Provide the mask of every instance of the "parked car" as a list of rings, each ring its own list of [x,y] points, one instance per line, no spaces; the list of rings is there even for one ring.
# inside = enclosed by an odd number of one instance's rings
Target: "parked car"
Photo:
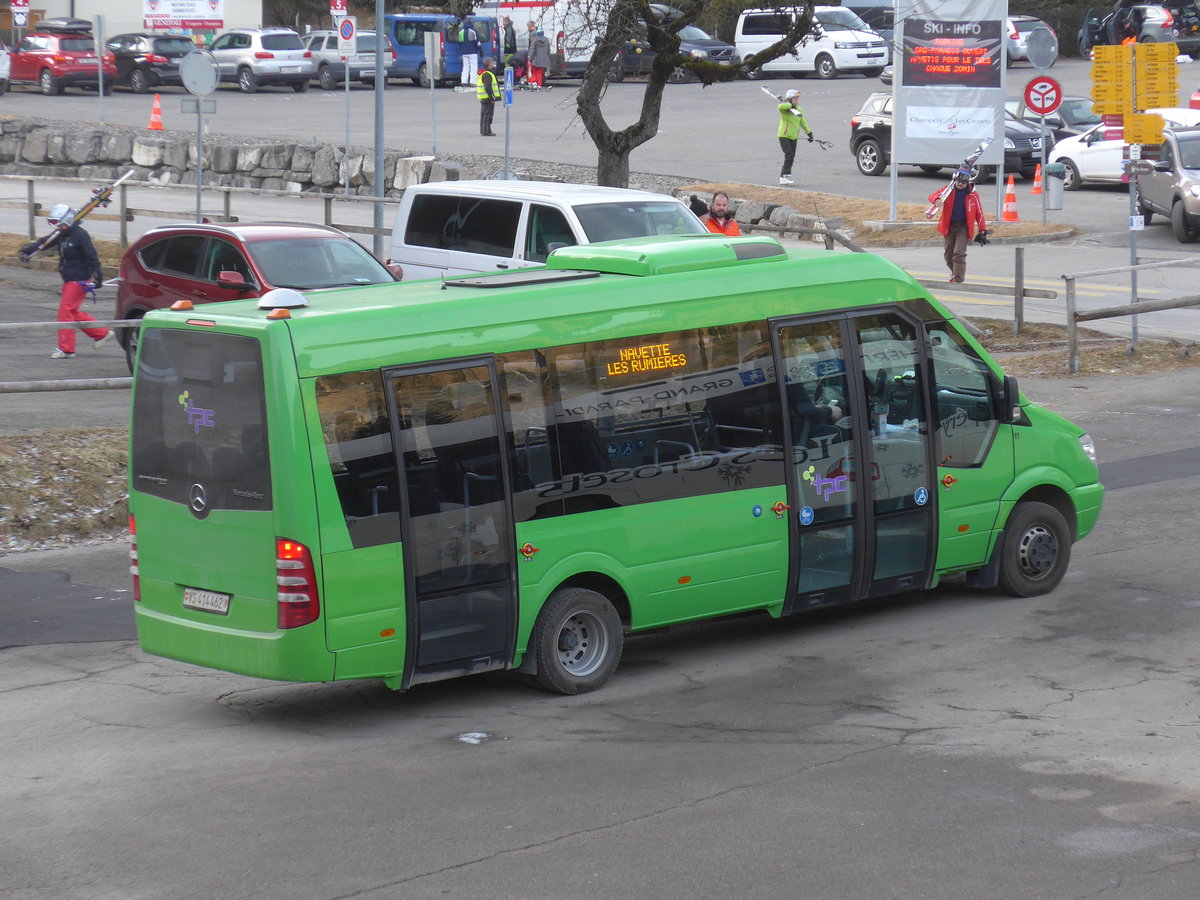
[[[1155,164],[1153,172],[1138,176],[1136,199],[1146,225],[1150,224],[1155,213],[1162,215],[1170,222],[1176,239],[1182,243],[1192,243],[1200,239],[1200,127],[1166,129],[1159,159]]]
[[[1057,46],[1057,35],[1049,25],[1036,17],[1023,15],[1016,15],[1006,18],[1006,65],[1010,67],[1020,61],[1028,61],[1027,39],[1032,32],[1039,28],[1044,28],[1053,36]]]
[[[138,33],[115,35],[105,43],[116,64],[116,85],[129,87],[136,93],[145,93],[154,88],[165,85],[179,86],[183,83],[178,69],[182,58],[197,48],[191,38],[185,35]]]
[[[298,223],[251,223],[231,225],[197,224],[159,226],[148,231],[127,249],[119,266],[115,318],[140,319],[147,311],[170,307],[177,299],[206,303],[258,297],[270,289],[284,287],[304,291],[346,286],[390,283],[399,279],[401,269],[385,267],[347,234],[328,226]],[[120,329],[131,371],[136,354],[138,329]]]
[[[679,54],[698,59],[705,59],[722,65],[737,64],[740,60],[734,46],[714,38],[695,25],[686,25],[679,32],[680,43]],[[657,54],[651,50],[644,34],[626,41],[620,55],[609,75],[609,81],[620,82],[627,76],[645,75],[649,73]],[[651,4],[651,10],[662,19],[669,19],[680,14],[677,10],[660,4]],[[694,76],[685,69],[677,68],[671,73],[670,80],[676,84],[693,80]]]
[[[312,55],[296,32],[285,28],[252,28],[228,31],[216,37],[209,48],[218,63],[220,81],[236,83],[243,93],[254,93],[261,85],[288,85],[297,93],[307,91],[315,72]]]
[[[440,84],[459,84],[462,71],[462,45],[459,39],[459,21],[455,15],[440,13],[411,13],[407,14],[389,14],[384,17],[386,34],[396,55],[395,77],[410,78],[414,84],[428,88],[430,67],[425,54],[425,35],[432,32],[438,35],[441,75]],[[487,56],[500,60],[499,30],[497,20],[487,16],[469,16],[466,20],[475,30],[481,45],[480,62]]]
[[[766,75],[815,73],[820,79],[831,79],[843,72],[861,73],[869,77],[876,77],[890,61],[890,49],[886,40],[873,32],[854,11],[840,6],[816,6],[813,13],[814,29],[800,43],[793,54],[786,54],[746,74],[751,80]],[[740,14],[735,31],[735,45],[738,55],[743,59],[777,42],[791,27],[799,10],[782,8],[745,10]]]
[[[1081,56],[1088,57],[1093,46],[1119,44],[1130,32],[1141,42],[1175,42],[1181,54],[1187,54],[1200,59],[1200,12],[1194,2],[1171,2],[1163,4],[1148,3],[1129,6],[1107,12],[1089,9],[1085,14],[1078,35],[1078,48]]]
[[[1101,116],[1094,111],[1093,101],[1090,97],[1076,96],[1065,96],[1056,111],[1045,117],[1045,125],[1053,133],[1055,142],[1081,133],[1101,122]],[[1039,115],[1030,111],[1027,107],[1023,97],[1005,99],[1005,106],[1007,113],[1016,119],[1036,125],[1040,119]]]
[[[26,34],[10,54],[10,83],[37,85],[44,95],[59,95],[66,86],[98,89],[103,72],[105,94],[112,92],[116,69],[110,56],[98,57],[91,22],[81,19],[61,17],[44,19]]]
[[[9,84],[11,63],[8,46],[4,41],[0,40],[0,95],[3,95],[8,90]]]
[[[888,92],[876,92],[871,94],[858,112],[852,117],[849,147],[860,172],[865,175],[882,175],[889,163],[893,114],[893,95]],[[1006,117],[1004,125],[1004,174],[1018,174],[1030,179],[1034,176],[1040,157],[1044,139],[1049,147],[1053,139],[1049,131],[1043,131],[1031,124]],[[918,167],[924,172],[933,173],[958,163],[949,159],[945,164],[922,164]],[[979,166],[979,181],[986,181],[994,175],[995,165]]]
[[[396,215],[389,251],[389,262],[402,265],[407,279],[507,270],[543,264],[554,249],[572,245],[663,234],[705,234],[709,233],[688,207],[673,197],[645,191],[594,186],[533,182],[466,180],[428,183],[406,188]]]
[[[318,85],[325,90],[332,90],[346,80],[346,61],[339,51],[338,32],[331,30],[312,31],[302,39],[312,55]],[[377,36],[374,31],[358,31],[355,38],[355,51],[349,58],[349,78],[373,86],[375,79]],[[389,44],[384,62],[386,78],[396,71],[396,54]]]
[[[1049,160],[1063,163],[1066,169],[1064,188],[1068,190],[1078,190],[1086,183],[1122,183],[1125,179],[1123,156],[1125,144],[1121,128],[1100,124],[1079,135],[1061,140],[1049,155]],[[1160,108],[1144,110],[1148,113],[1160,115],[1167,127],[1187,127],[1200,125],[1200,110],[1181,108]]]

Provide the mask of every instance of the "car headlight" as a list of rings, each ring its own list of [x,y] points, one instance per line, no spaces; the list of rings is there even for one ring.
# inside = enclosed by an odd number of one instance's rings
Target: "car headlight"
[[[834,42],[835,49],[840,50],[860,49],[867,46],[861,42]]]
[[[1083,433],[1078,439],[1082,450],[1092,463],[1096,464],[1096,451],[1094,442],[1089,433]]]
[[[1193,183],[1188,186],[1187,191],[1189,196],[1194,199],[1200,199],[1200,184]]]
[[[1016,148],[1014,141],[1006,137],[1004,140],[1004,149],[1011,150]]]
[[[690,51],[690,55],[694,58],[700,59],[708,57],[708,52],[702,49],[694,49]]]

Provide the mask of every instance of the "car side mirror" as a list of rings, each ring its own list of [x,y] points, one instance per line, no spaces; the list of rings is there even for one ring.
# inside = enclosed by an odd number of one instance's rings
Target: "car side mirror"
[[[1169,173],[1173,171],[1173,166],[1171,160],[1160,160],[1154,163],[1154,171],[1159,172],[1164,172]]]
[[[255,286],[251,283],[247,282],[244,276],[240,272],[230,270],[218,272],[217,283],[223,288],[242,291],[253,290]]]

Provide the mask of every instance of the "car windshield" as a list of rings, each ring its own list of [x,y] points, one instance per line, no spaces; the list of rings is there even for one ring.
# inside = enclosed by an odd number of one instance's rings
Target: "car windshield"
[[[1200,135],[1194,135],[1187,138],[1178,138],[1179,161],[1182,168],[1192,170],[1200,169]]]
[[[1092,99],[1084,99],[1064,100],[1057,111],[1065,123],[1078,126],[1098,124],[1101,120],[1101,116],[1094,111]]]
[[[828,31],[844,30],[855,30],[866,31],[871,30],[862,19],[849,9],[841,8],[817,11],[815,18]]]
[[[689,25],[684,27],[680,30],[679,35],[681,40],[698,41],[711,40],[711,36],[697,26]]]
[[[708,233],[700,221],[678,202],[640,201],[588,204],[574,207],[575,212],[590,242],[669,234]]]
[[[261,43],[264,50],[274,51],[277,50],[301,50],[305,49],[304,45],[299,36],[293,33],[287,34],[270,34],[261,36]]]
[[[154,42],[155,51],[162,54],[168,54],[187,53],[196,49],[196,45],[189,39],[185,37],[178,38],[157,38]]]
[[[306,290],[346,286],[391,283],[395,280],[388,271],[359,244],[348,238],[284,238],[249,242],[246,248],[267,281],[274,286]]]

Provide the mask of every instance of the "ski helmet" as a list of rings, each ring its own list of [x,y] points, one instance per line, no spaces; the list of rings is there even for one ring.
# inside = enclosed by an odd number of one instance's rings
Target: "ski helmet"
[[[49,220],[56,221],[60,221],[68,217],[72,211],[69,204],[61,203],[54,206],[51,211],[49,216]]]
[[[784,94],[784,100],[789,101],[796,97],[800,95],[800,91],[795,89],[788,89]]]
[[[977,174],[976,170],[969,167],[962,166],[957,168],[955,174],[955,179],[961,178],[970,182],[974,180]]]

